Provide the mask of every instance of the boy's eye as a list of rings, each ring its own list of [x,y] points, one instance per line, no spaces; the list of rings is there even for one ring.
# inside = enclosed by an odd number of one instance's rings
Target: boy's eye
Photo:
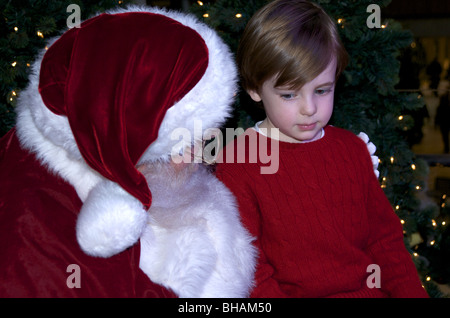
[[[282,94],[280,95],[282,99],[286,100],[290,100],[294,98],[295,98],[296,95],[294,94]]]
[[[325,89],[316,89],[315,91],[317,95],[324,95],[330,92],[332,90],[328,88]]]

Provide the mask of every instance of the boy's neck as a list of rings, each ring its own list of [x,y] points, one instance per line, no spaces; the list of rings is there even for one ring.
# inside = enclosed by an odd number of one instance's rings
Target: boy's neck
[[[269,138],[277,140],[284,142],[295,143],[307,143],[319,140],[325,135],[325,132],[323,128],[321,130],[319,138],[318,138],[314,140],[308,140],[306,141],[298,140],[291,138],[291,140],[284,140],[280,138],[279,139],[280,134],[279,129],[274,127],[270,122],[268,118],[267,118],[262,121],[258,122],[257,122],[253,128],[259,133],[260,133]],[[274,133],[273,129],[276,129],[277,131],[278,132]]]

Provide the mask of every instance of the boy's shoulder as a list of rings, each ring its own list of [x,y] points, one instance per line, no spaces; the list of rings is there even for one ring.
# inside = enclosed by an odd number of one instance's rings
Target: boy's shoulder
[[[238,133],[237,135],[235,130],[234,133],[231,137],[234,139],[230,140],[230,136],[226,135],[225,138],[226,143],[224,146],[223,151],[231,150],[230,149],[230,148],[234,149],[238,145],[248,145],[253,142],[257,142],[258,141],[258,137],[259,133],[253,128],[251,127],[246,129],[246,130],[239,134]]]
[[[357,138],[357,137],[354,133],[349,130],[342,128],[330,125],[328,125],[325,129],[326,132],[329,132],[338,137],[351,139],[355,137]]]
[[[343,141],[350,142],[355,142],[358,144],[364,143],[363,142],[356,134],[349,130],[329,125],[330,126],[327,126],[325,131],[331,135],[332,137]]]
[[[243,169],[247,171],[254,166],[256,167],[261,164],[259,156],[260,155],[259,144],[264,137],[252,128],[248,128],[233,139],[226,141],[226,143],[216,158],[216,167],[220,169],[224,169],[236,171],[240,171]]]
[[[341,148],[350,151],[351,149],[360,155],[365,155],[369,153],[367,147],[366,143],[356,134],[349,130],[333,126],[327,126],[326,130],[326,134],[328,133],[331,139],[333,144],[337,144]]]
[[[237,142],[241,142],[247,137],[252,136],[256,136],[259,134],[255,129],[254,127],[249,127],[244,130],[243,133],[239,134],[235,139],[234,141]]]

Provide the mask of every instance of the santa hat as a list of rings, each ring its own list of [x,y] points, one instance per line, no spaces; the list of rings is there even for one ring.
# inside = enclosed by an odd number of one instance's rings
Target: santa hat
[[[109,12],[84,21],[80,27],[69,30],[53,43],[43,57],[40,69],[39,90],[43,103],[54,115],[66,118],[77,149],[92,171],[100,176],[99,181],[88,192],[77,222],[77,239],[82,249],[90,255],[108,257],[122,251],[136,242],[145,228],[148,216],[146,212],[151,205],[151,193],[145,178],[135,167],[141,163],[158,160],[168,160],[175,147],[183,148],[193,140],[182,141],[170,135],[173,130],[182,127],[196,136],[194,122],[200,122],[203,130],[221,125],[229,114],[236,87],[236,71],[231,53],[214,31],[189,14],[144,7],[131,7],[127,9]],[[56,138],[49,135],[59,129],[48,122],[48,127],[36,127],[46,139]],[[73,151],[73,145],[62,144],[66,151]]]

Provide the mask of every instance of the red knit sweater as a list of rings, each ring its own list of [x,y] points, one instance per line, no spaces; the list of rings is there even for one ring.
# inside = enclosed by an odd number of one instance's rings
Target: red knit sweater
[[[272,148],[268,139],[251,128],[224,149],[224,163],[217,165],[217,175],[231,190],[237,198],[244,226],[256,237],[255,244],[260,252],[252,297],[427,297],[419,279],[416,269],[404,244],[401,224],[383,192],[373,171],[372,163],[365,144],[351,132],[329,126],[325,130],[325,136],[314,142],[300,144],[281,142]],[[273,157],[279,151],[279,170],[273,174],[261,174],[260,166],[268,166],[272,163],[251,162],[251,153],[267,143]],[[381,287],[370,288],[366,282],[370,275],[370,282],[376,282],[376,272],[367,266],[374,263],[380,267]],[[225,156],[231,147],[243,158],[231,160]],[[249,138],[258,141],[258,148],[253,143],[245,142],[245,153],[238,151],[240,145]]]

